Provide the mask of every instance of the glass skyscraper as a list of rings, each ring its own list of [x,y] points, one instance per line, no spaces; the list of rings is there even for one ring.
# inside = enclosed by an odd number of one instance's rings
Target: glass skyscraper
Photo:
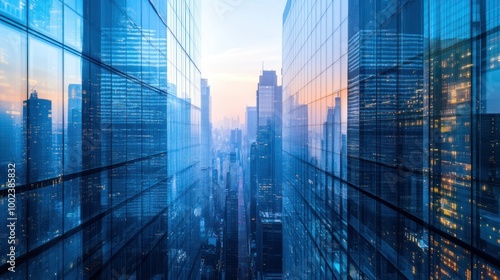
[[[255,176],[250,175],[250,180],[256,180],[256,184],[250,183],[250,188],[255,186],[256,202],[255,208],[250,210],[251,219],[255,219],[256,266],[257,278],[262,279],[272,276],[281,275],[281,262],[275,258],[281,258],[281,223],[280,216],[282,206],[282,88],[278,84],[276,71],[263,71],[259,78],[258,88],[256,92],[257,114],[257,125],[255,162],[250,166],[255,168]]]
[[[500,204],[498,179],[499,115],[498,81],[500,8],[498,1],[462,1],[454,2],[423,0],[395,1],[341,0],[325,1],[289,1],[283,14],[283,152],[284,159],[283,236],[284,275],[286,279],[495,279],[499,278]]]
[[[277,76],[275,71],[263,71],[259,78],[259,82],[257,92],[257,150],[258,154],[257,165],[257,212],[263,211],[270,212],[281,212],[281,167],[282,133],[282,121],[281,123],[282,107],[281,103],[282,95],[282,89],[277,83]]]
[[[200,60],[199,1],[127,1],[117,0],[37,1],[19,1],[5,0],[0,2],[0,164],[6,168],[0,174],[1,207],[8,209],[7,164],[15,164],[16,182],[15,233],[16,273],[8,272],[7,255],[2,253],[0,271],[1,279],[115,279],[124,278],[153,279],[186,279],[197,276],[201,211],[200,182],[201,78],[198,66]],[[3,241],[0,250],[6,253],[10,245]],[[0,219],[7,221],[7,211],[1,211]],[[7,241],[8,232],[1,230],[0,237]]]

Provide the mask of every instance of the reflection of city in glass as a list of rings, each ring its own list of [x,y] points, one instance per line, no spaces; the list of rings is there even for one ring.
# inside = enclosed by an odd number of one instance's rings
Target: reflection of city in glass
[[[323,0],[301,1],[283,0],[278,15],[281,26],[270,26],[251,40],[266,44],[240,47],[244,26],[238,27],[239,35],[222,30],[204,37],[211,52],[211,40],[228,48],[206,63],[237,62],[241,68],[251,68],[248,57],[267,54],[270,40],[265,34],[272,28],[282,30],[281,67],[254,69],[252,76],[238,77],[230,69],[210,74],[210,81],[201,77],[201,15],[215,7],[220,25],[227,27],[241,13],[267,23],[253,8],[263,1],[152,0],[148,1],[104,0],[0,0],[0,223],[0,279],[378,279],[498,279],[500,275],[500,6],[499,0],[446,1],[442,0]],[[251,80],[251,101],[237,117],[227,116],[221,121],[213,119],[221,107],[231,112],[233,104],[216,104],[222,87],[230,88],[235,80],[244,93],[247,80]],[[258,13],[275,6],[269,2]],[[4,225],[15,224],[15,231]]]
[[[283,17],[283,117],[284,177],[283,248],[285,277],[291,279],[497,279],[500,270],[498,266],[500,230],[496,151],[499,145],[496,113],[498,106],[496,72],[499,34],[496,30],[498,5],[495,1],[448,3],[444,1],[354,1],[303,2],[288,1]],[[298,117],[302,107],[308,107],[308,117]],[[306,136],[298,136],[301,129]]]
[[[6,255],[2,253],[2,278],[21,279],[114,279],[134,277],[140,279],[187,279],[197,274],[200,231],[200,217],[195,210],[198,197],[200,103],[199,40],[198,22],[200,3],[196,1],[180,1],[132,3],[124,1],[0,1],[0,108],[0,145],[0,163],[5,166],[10,163],[16,164],[16,213],[18,220],[16,231],[16,273],[7,272]],[[7,173],[2,173],[2,206],[7,207]],[[9,243],[3,241],[0,250],[7,251]],[[7,221],[7,212],[2,210],[0,217]],[[172,29],[181,23],[190,27]],[[191,69],[176,67],[176,63],[186,65]],[[166,22],[166,18],[176,18],[177,22]],[[1,231],[1,237],[6,239],[8,233]]]

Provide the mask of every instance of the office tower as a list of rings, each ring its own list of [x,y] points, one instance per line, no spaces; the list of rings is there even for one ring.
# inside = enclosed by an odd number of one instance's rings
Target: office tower
[[[50,178],[53,170],[51,164],[53,160],[53,151],[52,106],[51,100],[43,99],[39,98],[36,89],[30,93],[30,99],[23,101],[23,137],[25,141],[23,149],[27,158],[27,182],[38,182]],[[62,206],[60,200],[51,205],[47,205],[46,201],[54,197],[60,199],[60,195],[49,196],[47,193],[39,192],[40,193],[28,195],[26,203],[29,223],[27,235],[32,237],[28,241],[28,247],[33,247],[40,243],[54,231],[57,231],[57,225],[51,223],[51,217],[62,217]]]
[[[200,145],[201,153],[201,157],[200,161],[202,182],[201,189],[204,203],[202,208],[204,212],[203,216],[205,220],[207,228],[211,228],[213,224],[213,219],[216,215],[213,211],[214,207],[214,203],[212,189],[212,170],[213,166],[212,159],[212,136],[211,107],[211,102],[210,87],[207,79],[201,79],[201,147]]]
[[[250,233],[249,231],[250,239],[250,243],[251,253],[254,253],[255,249],[256,235],[257,211],[257,167],[257,144],[252,142],[250,153],[250,171],[249,169],[250,177],[249,187],[250,189],[249,212],[247,214],[249,218],[249,225]]]
[[[442,1],[366,1],[352,0],[303,3],[288,1],[283,17],[284,170],[284,276],[288,279],[398,278],[405,279],[486,279],[498,277],[499,231],[491,226],[499,214],[498,189],[495,172],[498,135],[497,117],[498,99],[493,93],[497,91],[498,25],[491,17],[492,2],[452,3]],[[307,104],[309,110],[307,151],[298,152],[296,113],[297,104]],[[321,160],[315,160],[319,149]],[[306,44],[309,48],[295,48]]]
[[[225,271],[225,279],[238,279],[238,263],[239,265],[238,255],[238,196],[236,191],[230,190],[226,198],[226,208],[224,238],[224,249]]]
[[[201,120],[202,134],[201,138],[202,148],[202,155],[201,162],[202,168],[209,168],[211,173],[212,161],[212,137],[211,108],[211,100],[210,87],[207,79],[201,79]]]
[[[30,99],[23,101],[23,136],[25,137],[26,141],[25,147],[27,159],[27,177],[28,182],[35,182],[50,178],[51,173],[52,149],[52,104],[51,100],[44,99],[40,99],[36,90],[30,93]]]
[[[4,160],[16,162],[18,208],[16,213],[18,220],[16,252],[16,274],[8,274],[5,256],[1,257],[0,278],[67,279],[127,278],[154,279],[186,279],[198,277],[200,233],[203,229],[200,190],[200,113],[201,99],[199,61],[199,27],[200,1],[158,1],[134,3],[125,1],[50,1],[3,1],[0,5],[0,96],[3,109],[12,113],[8,123],[16,128],[11,132],[0,130],[0,139],[10,138],[13,143],[24,143],[26,161],[10,156]],[[7,213],[2,211],[0,218],[6,220]],[[0,249],[6,251],[7,242]]]
[[[235,152],[231,152],[229,155],[229,167],[227,183],[228,183],[227,188],[228,191],[235,191],[237,192],[239,188],[239,162],[237,158],[237,154]]]
[[[258,217],[263,212],[272,213],[281,213],[282,197],[281,189],[282,167],[281,157],[282,151],[282,126],[281,122],[282,102],[282,91],[281,87],[277,85],[277,76],[275,71],[266,71],[264,70],[259,78],[257,93],[257,136],[255,161],[256,171],[256,208],[255,213],[257,233],[256,239],[257,264],[256,268],[258,273],[263,273],[262,269],[267,265],[262,263],[258,252],[262,252],[265,247],[272,246],[267,242],[276,242],[276,240],[266,239],[258,235],[263,233],[258,231],[260,221]]]
[[[65,136],[65,148],[68,152],[65,155],[65,159],[64,163],[66,172],[73,172],[81,169],[82,163],[81,151],[82,147],[82,86],[77,84],[69,84],[68,89],[68,108],[67,130],[68,132]]]
[[[282,125],[281,122],[281,87],[277,85],[277,77],[275,71],[264,71],[259,78],[257,93],[257,147],[258,155],[257,164],[258,168],[257,175],[258,188],[257,211],[280,212],[281,208],[281,130]]]
[[[232,129],[230,132],[230,146],[231,151],[235,152],[236,156],[237,161],[241,161],[242,147],[242,130],[240,129]]]
[[[282,227],[281,214],[277,213],[259,212],[259,220],[257,228],[258,243],[264,244],[263,246],[259,246],[257,253],[257,268],[258,274],[257,279],[281,279],[282,273]]]
[[[243,170],[245,203],[246,215],[247,236],[249,252],[250,256],[252,256],[252,242],[255,243],[256,221],[256,214],[255,210],[256,202],[256,185],[255,160],[257,129],[257,108],[253,106],[247,106],[245,120],[246,126],[245,131],[242,161]],[[255,244],[253,244],[254,248]]]
[[[246,106],[246,139],[248,143],[252,143],[256,141],[257,136],[257,107],[250,106]]]
[[[435,278],[461,278],[468,277],[480,279],[498,278],[500,273],[498,262],[500,255],[500,233],[497,226],[500,215],[498,206],[500,201],[498,179],[498,147],[499,137],[497,120],[500,112],[499,93],[499,21],[492,15],[499,10],[498,4],[493,1],[481,1],[463,2],[452,5],[443,1],[424,1],[426,9],[424,9],[427,62],[424,69],[428,72],[428,98],[425,112],[428,116],[426,124],[429,128],[428,143],[428,158],[429,222],[434,228],[429,233],[430,249],[430,275]],[[455,22],[453,28],[446,28],[451,22]]]
[[[401,11],[387,17],[384,23],[374,22],[375,18],[365,15],[369,13],[381,13],[384,8],[376,6],[367,7],[361,3],[350,3],[349,31],[347,152],[348,182],[366,192],[360,192],[352,188],[348,189],[350,216],[358,220],[358,224],[353,224],[354,231],[360,236],[348,239],[348,247],[370,248],[360,253],[353,261],[359,268],[356,273],[360,275],[386,275],[390,277],[422,278],[427,276],[427,268],[422,261],[425,257],[425,252],[419,246],[427,246],[428,242],[425,238],[426,230],[413,222],[409,217],[400,213],[404,213],[423,218],[426,201],[423,185],[423,162],[422,158],[423,144],[423,38],[422,1],[402,3]],[[370,240],[377,237],[382,245],[370,245]],[[394,262],[395,254],[403,263]],[[375,46],[385,51],[379,52],[373,50]],[[404,252],[398,252],[399,248],[405,248]]]

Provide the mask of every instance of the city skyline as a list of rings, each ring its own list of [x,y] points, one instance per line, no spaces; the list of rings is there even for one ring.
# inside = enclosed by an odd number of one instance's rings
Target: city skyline
[[[225,117],[234,118],[238,117],[243,124],[245,117],[245,106],[256,106],[254,84],[259,81],[255,78],[264,70],[273,70],[277,72],[279,84],[281,84],[281,19],[286,0],[210,0],[203,2],[203,48],[202,74],[210,81],[213,93],[213,117],[214,125],[219,126]]]
[[[0,220],[5,224],[0,232],[0,279],[185,279],[202,280],[403,279],[500,280],[500,0],[447,1],[443,0],[252,0],[168,0],[164,1],[94,0],[0,0],[0,167]]]

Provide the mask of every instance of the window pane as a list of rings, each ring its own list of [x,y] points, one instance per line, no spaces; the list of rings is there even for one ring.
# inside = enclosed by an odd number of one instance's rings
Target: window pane
[[[29,26],[50,36],[56,39],[61,40],[62,28],[62,3],[58,0],[30,0],[29,3]]]
[[[7,15],[11,18],[24,22],[26,17],[26,11],[25,7],[26,5],[26,1],[24,0],[17,1],[15,0],[0,0],[0,13],[6,14]]]
[[[22,34],[4,26],[0,25],[0,66],[0,166],[6,169],[9,163],[15,164],[16,184],[19,185],[25,183],[24,177],[26,163],[22,151],[22,136],[23,120],[22,115],[23,109],[22,105],[27,96],[26,83],[26,38]],[[7,187],[7,172],[0,172],[1,189]]]
[[[64,126],[65,130],[64,137],[65,135],[64,166],[64,173],[68,174],[81,171],[82,167],[82,89],[81,58],[69,53],[65,53],[64,70],[65,74],[64,78],[65,106]]]
[[[65,6],[64,23],[64,40],[65,44],[69,45],[75,48],[79,51],[83,50],[82,49],[82,39],[83,19],[81,16],[71,9]]]
[[[62,214],[63,210],[62,195],[62,188],[60,183],[56,185],[48,186],[32,191],[27,194],[28,226],[28,249],[31,250],[45,243],[62,234]]]

